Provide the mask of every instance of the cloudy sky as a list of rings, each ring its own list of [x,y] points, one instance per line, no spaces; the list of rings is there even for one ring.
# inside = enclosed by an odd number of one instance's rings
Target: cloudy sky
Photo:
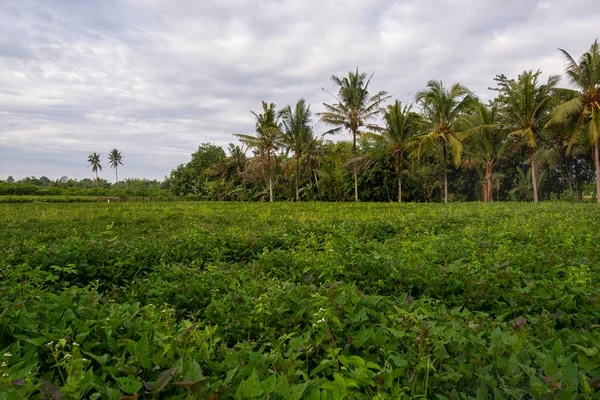
[[[101,153],[105,166],[102,177],[111,180],[115,177],[105,160],[110,149],[118,148],[125,157],[119,176],[163,179],[176,166],[187,161],[200,143],[209,142],[225,146],[235,140],[232,133],[253,133],[253,117],[249,110],[259,110],[261,98],[282,107],[304,97],[317,113],[330,97],[320,88],[333,89],[329,76],[342,75],[357,67],[362,71],[375,74],[372,83],[373,90],[386,90],[402,101],[411,101],[430,79],[463,83],[487,100],[494,76],[502,72],[511,78],[526,69],[541,69],[547,75],[563,72],[564,61],[557,48],[563,48],[578,58],[600,34],[600,6],[597,0],[399,0],[0,0],[0,178],[44,175],[54,179],[65,175],[78,178],[91,176],[86,157],[93,152]]]

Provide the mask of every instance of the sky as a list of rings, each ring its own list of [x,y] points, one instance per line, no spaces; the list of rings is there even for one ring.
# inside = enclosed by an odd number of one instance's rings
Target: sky
[[[92,178],[86,158],[93,152],[101,153],[103,164],[102,178],[114,181],[114,171],[109,168],[107,155],[114,148],[121,150],[124,165],[119,168],[119,177],[162,179],[180,164],[188,162],[200,143],[210,142],[225,147],[231,142],[238,143],[233,133],[254,133],[254,118],[250,110],[260,111],[262,100],[275,103],[279,109],[304,97],[315,114],[323,110],[322,103],[334,100],[325,90],[335,91],[330,77],[344,75],[354,68],[373,75],[371,91],[385,90],[406,103],[432,79],[441,80],[448,86],[459,81],[485,100],[492,97],[493,78],[499,73],[515,78],[522,70],[541,69],[545,76],[562,73],[566,63],[557,48],[562,48],[578,59],[600,34],[600,5],[597,0],[399,0],[83,0],[0,0],[0,178],[32,176]],[[315,121],[315,131],[320,134],[328,129]]]

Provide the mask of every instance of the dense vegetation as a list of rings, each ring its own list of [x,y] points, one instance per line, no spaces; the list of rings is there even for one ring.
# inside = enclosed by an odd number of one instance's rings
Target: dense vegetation
[[[437,205],[361,203],[357,204],[141,203],[0,204],[0,399],[27,398],[124,398],[270,398],[277,399],[432,398],[443,399],[598,398],[600,385],[599,308],[600,211],[596,206],[549,202],[539,205],[516,203]]]
[[[577,60],[561,49],[568,63],[564,76],[574,89],[558,88],[560,76],[552,76],[542,82],[541,71],[527,70],[512,79],[500,74],[495,79],[497,96],[484,105],[467,87],[457,83],[447,86],[440,81],[431,80],[425,89],[416,95],[414,106],[390,101],[391,97],[386,91],[372,92],[371,77],[356,70],[343,77],[331,76],[334,87],[333,102],[323,104],[324,111],[315,115],[303,99],[278,111],[273,103],[263,102],[261,112],[253,112],[256,122],[254,134],[235,134],[245,147],[229,144],[229,155],[220,147],[205,142],[192,157],[192,161],[173,170],[168,181],[173,193],[200,195],[207,199],[232,200],[313,200],[346,201],[350,200],[391,201],[427,201],[506,200],[537,201],[550,198],[577,199],[594,196],[600,203],[600,162],[598,154],[600,135],[600,48],[597,41]],[[335,143],[325,141],[329,133],[349,133],[353,140]],[[318,122],[332,128],[322,135],[315,134],[313,126]],[[246,158],[245,149],[253,149],[252,157]]]

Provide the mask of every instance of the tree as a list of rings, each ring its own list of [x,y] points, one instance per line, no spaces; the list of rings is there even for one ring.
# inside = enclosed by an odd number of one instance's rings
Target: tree
[[[483,165],[484,173],[482,196],[482,201],[493,201],[494,168],[505,150],[509,142],[506,133],[498,122],[498,112],[497,107],[493,106],[489,108],[485,105],[481,103],[477,103],[472,114],[466,116],[462,119],[466,126],[466,132],[468,136],[464,142],[467,159],[464,164],[465,167],[471,167]]]
[[[366,73],[359,73],[358,67],[355,72],[349,72],[348,76],[343,78],[332,76],[331,79],[335,86],[339,88],[337,96],[332,95],[338,103],[332,104],[323,103],[326,111],[318,114],[322,123],[336,127],[325,133],[337,133],[343,130],[347,130],[352,134],[353,140],[352,154],[355,158],[357,153],[356,144],[357,136],[361,134],[361,128],[366,127],[371,130],[377,131],[380,128],[375,125],[366,122],[376,117],[380,111],[382,105],[389,97],[385,91],[381,91],[371,96],[368,90],[372,75],[367,79]],[[355,165],[353,174],[355,201],[359,201],[358,192],[358,176],[357,165]]]
[[[402,165],[404,161],[404,153],[408,143],[412,142],[418,130],[419,115],[411,112],[412,106],[407,104],[403,107],[401,102],[396,100],[394,104],[390,105],[384,110],[383,117],[385,124],[385,128],[381,134],[384,139],[388,150],[395,159],[395,171],[397,176],[398,190],[398,202],[402,203]]]
[[[198,193],[204,189],[207,178],[207,171],[222,161],[226,157],[225,153],[221,147],[210,143],[202,143],[198,148],[191,156],[191,160],[186,164],[181,164],[175,169],[171,171],[169,182],[170,190],[179,195],[185,195],[193,193],[197,195],[207,193]]]
[[[535,71],[529,70],[520,74],[517,79],[507,79],[503,74],[495,78],[499,87],[495,90],[499,91],[498,100],[505,115],[506,121],[511,130],[510,134],[520,139],[527,147],[532,170],[531,175],[534,203],[538,202],[538,190],[536,174],[536,161],[535,156],[542,129],[547,122],[554,105],[555,93],[555,86],[560,81],[560,76],[550,76],[546,84],[539,84],[540,70]]]
[[[92,172],[95,173],[96,177],[96,186],[98,187],[99,182],[98,175],[98,170],[102,171],[102,167],[100,163],[100,154],[94,153],[88,157],[88,161],[89,165],[87,165],[92,167]]]
[[[121,152],[116,149],[113,149],[109,154],[109,155],[108,159],[111,167],[115,169],[116,181],[117,184],[118,182],[118,175],[117,168],[118,170],[118,165],[123,165]]]
[[[571,91],[571,98],[557,107],[547,125],[562,124],[571,120],[576,121],[569,140],[568,150],[570,154],[573,145],[583,131],[592,150],[596,173],[596,201],[600,204],[600,157],[599,152],[600,130],[600,47],[597,39],[587,52],[582,55],[578,63],[566,50],[560,49],[567,61],[567,67],[565,72],[571,85],[575,87],[576,91]]]
[[[296,201],[300,202],[299,180],[301,159],[314,143],[316,139],[313,133],[313,128],[309,125],[312,121],[311,116],[310,105],[307,106],[304,99],[300,99],[293,110],[289,105],[279,112],[282,127],[281,144],[293,153],[295,169],[295,193]]]
[[[235,134],[236,137],[249,148],[257,150],[259,157],[266,161],[265,164],[268,175],[269,187],[269,200],[273,203],[273,186],[271,162],[271,157],[274,151],[278,150],[281,144],[281,129],[278,116],[275,110],[275,104],[262,101],[263,112],[259,114],[252,112],[256,119],[255,131],[257,136],[242,134]]]
[[[427,85],[427,89],[417,94],[416,101],[422,108],[423,113],[429,132],[420,136],[416,151],[416,155],[420,156],[425,151],[429,149],[432,144],[438,143],[442,145],[442,149],[444,180],[444,203],[448,203],[447,156],[449,150],[452,154],[455,166],[460,165],[462,149],[461,136],[457,130],[456,124],[459,119],[472,105],[474,98],[470,91],[465,87],[457,83],[447,90],[441,81],[430,80]]]

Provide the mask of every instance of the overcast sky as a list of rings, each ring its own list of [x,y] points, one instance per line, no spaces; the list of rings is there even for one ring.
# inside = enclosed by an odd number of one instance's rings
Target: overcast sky
[[[321,88],[333,90],[330,75],[343,75],[355,68],[374,74],[372,90],[386,90],[399,100],[408,101],[432,79],[440,79],[447,85],[460,81],[486,100],[495,75],[503,73],[512,78],[525,69],[542,69],[545,75],[562,73],[565,63],[557,48],[563,48],[578,58],[600,34],[600,5],[597,0],[428,0],[281,0],[263,1],[241,0],[0,0],[0,178],[44,175],[54,179],[65,175],[79,179],[93,176],[85,161],[91,152],[100,152],[104,166],[102,178],[115,179],[106,159],[110,149],[119,148],[125,158],[119,176],[161,179],[178,165],[187,161],[200,143],[209,142],[224,146],[236,141],[232,133],[252,133],[254,126],[251,110],[259,110],[261,99],[276,103],[279,108],[305,97],[314,112],[322,111],[321,102],[332,100]]]

